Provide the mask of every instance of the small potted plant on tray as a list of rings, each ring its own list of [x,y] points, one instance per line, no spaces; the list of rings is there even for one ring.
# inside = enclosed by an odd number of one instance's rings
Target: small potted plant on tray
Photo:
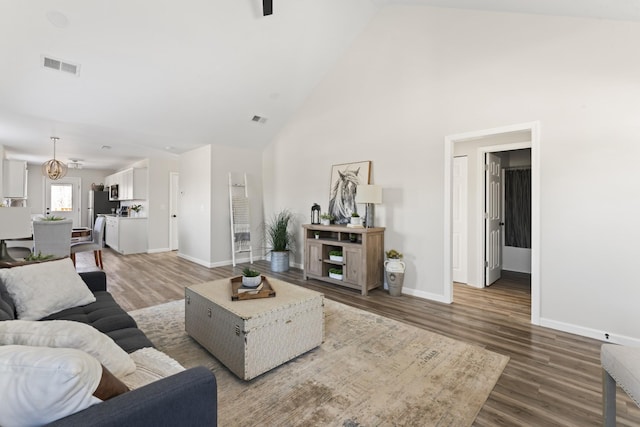
[[[259,272],[248,267],[245,267],[242,272],[243,276],[242,277],[242,286],[247,287],[254,288],[261,284],[262,278]]]

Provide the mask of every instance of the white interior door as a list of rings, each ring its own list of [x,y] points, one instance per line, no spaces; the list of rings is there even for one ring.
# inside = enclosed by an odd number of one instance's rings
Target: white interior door
[[[170,217],[169,221],[170,225],[170,250],[178,250],[178,211],[179,189],[179,173],[171,173],[170,176]]]
[[[44,201],[43,205],[45,210],[44,215],[49,214],[55,216],[73,220],[73,227],[80,227],[81,221],[81,178],[77,177],[65,177],[54,181],[43,177],[44,181]]]
[[[468,158],[464,156],[453,158],[452,203],[452,280],[461,283],[468,283],[468,278],[468,178]]]
[[[485,160],[485,286],[489,286],[500,278],[502,266],[502,209],[501,204],[502,200],[501,191],[501,158],[493,153],[486,153]]]

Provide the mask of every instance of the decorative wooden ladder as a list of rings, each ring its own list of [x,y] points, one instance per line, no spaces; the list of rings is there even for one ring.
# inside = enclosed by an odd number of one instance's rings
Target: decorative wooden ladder
[[[253,259],[250,230],[251,230],[250,221],[250,216],[247,178],[246,173],[243,175],[243,183],[233,182],[231,171],[228,175],[229,183],[230,217],[231,228],[230,226],[231,240],[232,264],[236,267],[236,254],[248,252],[250,263],[253,264]]]

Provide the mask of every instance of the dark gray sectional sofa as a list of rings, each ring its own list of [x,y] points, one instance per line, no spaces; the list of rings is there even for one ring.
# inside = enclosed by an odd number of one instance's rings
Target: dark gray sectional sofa
[[[52,423],[51,426],[102,426],[106,427],[143,426],[217,426],[217,387],[215,377],[209,370],[203,367],[196,367],[123,394]],[[110,337],[128,353],[153,345],[137,326],[133,318],[120,307],[107,290],[106,275],[100,271],[79,274],[96,297],[95,303],[62,311],[40,320],[70,320],[89,324]],[[15,319],[15,306],[4,285],[0,281],[0,321]]]

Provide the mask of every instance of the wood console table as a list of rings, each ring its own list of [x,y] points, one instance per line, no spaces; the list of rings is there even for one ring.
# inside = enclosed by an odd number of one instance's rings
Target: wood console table
[[[312,278],[359,290],[366,296],[370,290],[383,285],[384,241],[384,227],[360,228],[351,228],[344,225],[331,225],[327,226],[307,224],[303,225],[305,241],[304,268],[304,279]],[[329,277],[329,268],[343,268],[342,281]],[[343,261],[331,261],[328,253],[332,251],[343,251]],[[319,233],[318,239],[315,238],[315,232]]]

